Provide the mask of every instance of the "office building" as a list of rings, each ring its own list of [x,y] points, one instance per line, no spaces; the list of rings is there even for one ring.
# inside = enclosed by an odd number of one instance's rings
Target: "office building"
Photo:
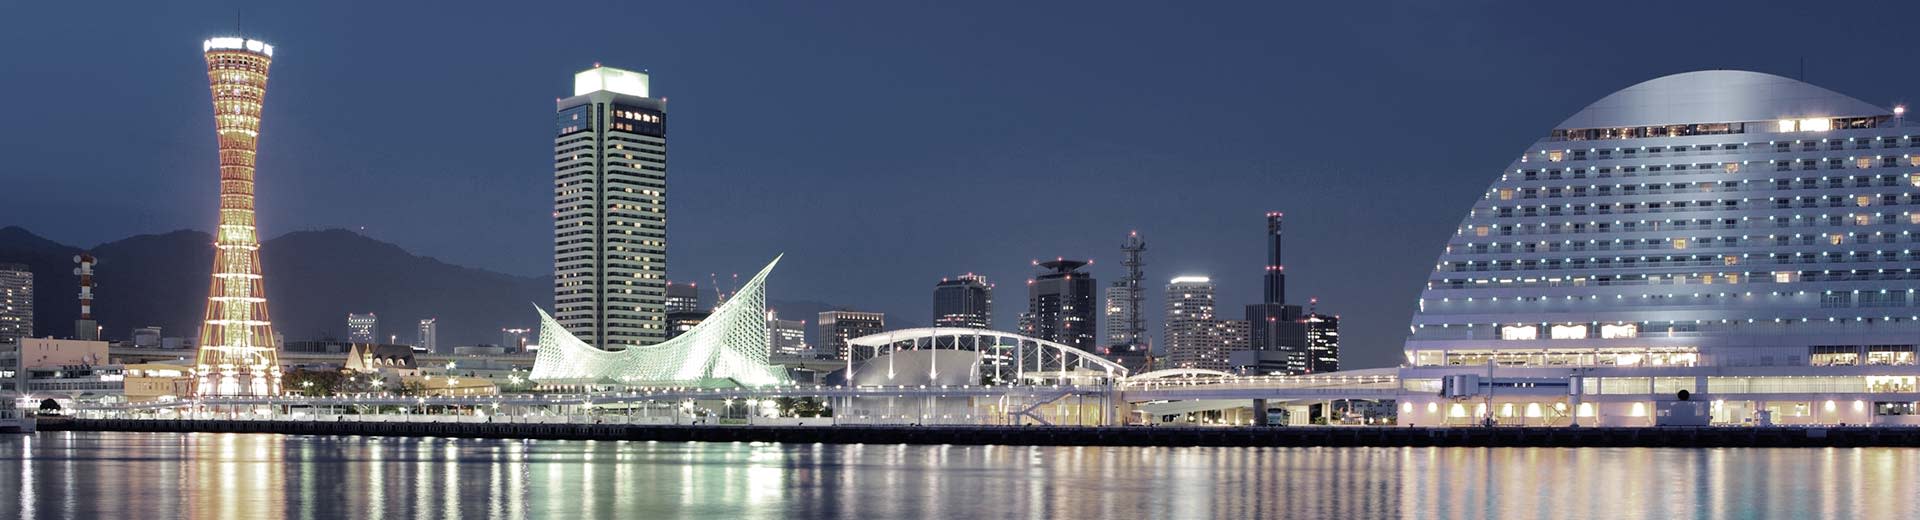
[[[1608,95],[1559,123],[1499,170],[1448,238],[1420,297],[1405,345],[1401,423],[1587,425],[1712,424],[1913,424],[1920,341],[1920,233],[1920,132],[1904,121],[1904,108],[1872,104],[1794,79],[1746,71],[1712,70],[1659,77]]]
[[[211,286],[194,367],[196,396],[267,396],[280,394],[281,367],[269,315],[259,255],[260,245],[255,217],[255,168],[264,96],[274,47],[261,41],[234,37],[206,39],[203,46],[215,116],[218,151],[220,198]]]
[[[1215,287],[1209,278],[1202,276],[1183,276],[1172,279],[1167,288],[1164,340],[1169,366],[1173,368],[1190,368],[1225,371],[1232,368],[1229,357],[1232,353],[1247,349],[1249,329],[1246,322],[1241,320],[1221,320],[1216,316]]]
[[[934,311],[933,322],[935,326],[977,328],[992,328],[992,286],[984,276],[969,273],[950,279],[943,278],[935,287],[933,307]]]
[[[1093,277],[1079,269],[1091,265],[1091,261],[1058,259],[1051,261],[1033,263],[1046,271],[1029,281],[1028,309],[1021,319],[1022,332],[1031,337],[1061,343],[1090,352],[1096,351],[1098,333],[1096,317],[1100,309],[1094,295],[1097,282]]]
[[[1339,316],[1316,313],[1309,313],[1303,320],[1306,333],[1306,351],[1308,364],[1306,372],[1312,374],[1335,372],[1339,370],[1339,356],[1340,352],[1339,339]]]
[[[378,317],[373,313],[350,313],[347,318],[348,340],[353,343],[364,343],[369,344],[382,343],[379,338]]]
[[[676,337],[690,330],[710,316],[710,311],[695,309],[671,311],[666,314],[669,339]]]
[[[414,346],[427,352],[438,352],[437,345],[437,318],[427,318],[419,321],[416,332],[417,339]]]
[[[767,320],[770,337],[770,347],[772,355],[781,356],[803,356],[809,354],[809,347],[806,342],[805,333],[805,320],[787,320],[778,318],[776,312],[769,310],[767,314]]]
[[[596,66],[575,75],[573,95],[557,101],[554,152],[555,319],[579,340],[600,348],[615,350],[658,343],[667,339],[666,306],[667,274],[667,153],[665,135],[665,99],[651,97],[648,73]]]
[[[1135,310],[1132,305],[1135,289],[1116,282],[1105,289],[1104,323],[1106,331],[1104,340],[1106,345],[1126,345],[1139,343],[1138,338],[1133,335],[1127,323],[1134,319]]]
[[[848,340],[880,332],[885,329],[885,313],[844,310],[833,310],[819,313],[817,322],[820,338],[817,343],[822,352],[834,353],[835,359],[847,359],[849,355]]]
[[[697,285],[692,283],[679,283],[667,282],[665,308],[668,313],[702,310]]]
[[[34,288],[32,273],[26,265],[18,264],[0,264],[0,344],[17,344],[19,339],[33,336],[34,306],[33,308]]]

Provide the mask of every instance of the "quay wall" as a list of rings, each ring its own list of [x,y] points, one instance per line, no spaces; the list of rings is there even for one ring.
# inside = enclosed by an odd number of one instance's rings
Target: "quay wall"
[[[202,432],[207,433],[264,433],[268,434],[653,441],[1001,445],[1105,446],[1358,447],[1803,447],[1920,446],[1920,427],[1710,427],[1454,428],[1342,426],[1332,427],[1194,427],[956,426],[856,425],[823,426],[657,425],[553,423],[512,423],[103,419],[48,418],[38,423],[40,431]]]

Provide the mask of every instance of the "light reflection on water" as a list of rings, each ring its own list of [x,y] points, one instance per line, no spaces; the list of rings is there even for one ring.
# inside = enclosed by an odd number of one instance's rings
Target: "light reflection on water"
[[[17,511],[20,518],[659,518],[1155,518],[1400,517],[1411,518],[1697,518],[1920,517],[1920,449],[1358,448],[1144,448],[523,441],[223,434],[49,433],[0,437],[0,512]]]

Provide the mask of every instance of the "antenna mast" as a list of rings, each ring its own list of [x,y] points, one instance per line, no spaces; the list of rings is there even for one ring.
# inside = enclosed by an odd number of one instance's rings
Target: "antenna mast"
[[[1142,268],[1144,264],[1141,255],[1146,249],[1146,244],[1136,231],[1132,231],[1122,246],[1123,257],[1122,264],[1127,270],[1122,282],[1127,289],[1126,304],[1128,309],[1127,316],[1122,332],[1129,345],[1140,345],[1146,331],[1145,322],[1141,310],[1144,297],[1141,290],[1141,283],[1144,278]]]

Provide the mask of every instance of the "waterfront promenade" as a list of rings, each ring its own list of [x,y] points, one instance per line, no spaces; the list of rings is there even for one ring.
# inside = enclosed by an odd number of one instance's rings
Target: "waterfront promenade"
[[[51,418],[38,423],[41,431],[182,432],[431,437],[551,439],[616,441],[1004,445],[1112,446],[1443,447],[1856,447],[1873,446],[1920,447],[1920,427],[1753,427],[1459,428],[1371,426],[1290,427],[1213,427],[947,426],[786,424],[726,425],[622,424],[562,421],[550,422],[494,422],[452,421],[450,417],[417,416],[409,419],[349,420],[114,419]]]

